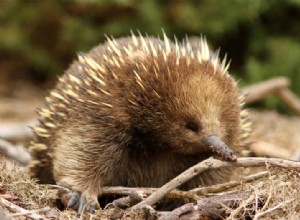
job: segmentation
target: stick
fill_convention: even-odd
[[[281,99],[283,101],[296,113],[300,115],[300,102],[297,96],[288,89],[287,88],[283,88],[277,92],[277,94]]]
[[[209,193],[217,193],[242,184],[243,183],[250,182],[268,175],[268,171],[264,171],[259,173],[258,173],[243,177],[237,180],[230,181],[225,183],[213,185],[212,186],[197,188],[194,189],[189,191],[188,193],[197,194],[198,196],[201,195],[206,195]]]
[[[223,195],[218,195],[207,198],[203,198],[200,200],[198,200],[196,204],[188,203],[178,208],[177,208],[170,212],[160,212],[161,216],[158,220],[168,220],[179,219],[183,220],[194,219],[224,219],[229,214],[228,211],[230,209],[235,209],[238,205],[244,201],[249,199],[251,196],[251,192],[248,191],[244,192],[236,192]],[[244,211],[247,213],[247,210]]]
[[[0,128],[0,138],[2,138],[8,140],[23,140],[32,136],[33,136],[33,133],[29,126],[33,126],[33,125],[37,124],[37,120],[30,120],[26,122],[14,123],[1,123]]]
[[[293,155],[293,157],[292,155],[290,159],[292,160],[299,161],[300,161],[300,150],[297,150]]]
[[[226,183],[218,184],[206,187],[196,188],[192,190],[188,191],[183,191],[175,189],[166,194],[165,197],[174,199],[190,199],[195,200],[199,199],[199,195],[206,195],[210,193],[215,193],[226,190],[246,182],[249,182],[260,178],[267,175],[269,171],[264,171],[259,173],[243,177],[237,180],[230,181]],[[116,195],[127,196],[133,194],[137,194],[145,196],[148,196],[158,190],[158,188],[143,188],[123,187],[119,186],[115,187],[114,186],[110,187],[107,186],[102,188],[102,195]],[[57,188],[61,190],[59,196],[62,200],[65,205],[67,202],[68,198],[65,200],[61,198],[64,192],[68,193],[70,189],[57,185],[49,185],[52,187],[57,189]]]
[[[117,208],[125,209],[130,207],[142,201],[144,196],[136,192],[134,192],[129,195],[128,196],[117,199],[112,202],[112,205]]]
[[[243,89],[242,88],[242,93],[246,95],[245,100],[246,103],[251,103],[257,101],[270,95],[274,94],[281,89],[284,88],[288,87],[290,83],[288,79],[285,77],[276,77],[269,80],[258,83],[248,86]]]
[[[22,212],[9,215],[7,216],[9,217],[13,217],[24,216],[28,216],[26,215],[42,212],[46,212],[51,210],[51,208],[49,207],[45,207],[40,209],[35,210]]]
[[[231,212],[229,217],[227,218],[229,219],[233,219],[237,217],[235,216],[239,216],[238,215],[244,208],[255,200],[255,195],[251,195],[250,197],[245,200],[240,204],[239,205],[238,207]]]
[[[281,77],[276,77],[269,80],[258,83],[248,86],[243,89],[242,88],[242,93],[245,94],[245,103],[251,103],[262,99],[268,96],[273,95],[277,96],[291,108],[295,113],[300,115],[300,101],[298,97],[291,91],[287,88],[290,84],[290,82],[288,78],[280,76]]]
[[[28,215],[28,210],[26,210],[6,200],[7,199],[0,198],[0,204],[4,206],[10,210],[11,211],[15,213],[24,213],[24,215],[25,215],[29,218],[35,220],[48,220],[48,219],[36,213],[29,213]]]
[[[300,169],[300,162],[291,161],[282,159],[272,158],[259,158],[246,157],[242,158],[239,158],[234,162],[221,161],[213,158],[209,158],[199,163],[188,169],[179,175],[175,178],[164,185],[151,195],[143,201],[132,207],[132,209],[137,209],[141,208],[145,205],[149,205],[151,206],[161,199],[172,190],[176,188],[194,177],[205,171],[209,169],[217,169],[223,167],[252,167],[265,166],[268,164],[273,166],[289,168],[296,168]]]
[[[251,151],[252,151],[256,154],[255,155],[260,156],[279,157],[285,159],[289,159],[291,155],[291,152],[285,148],[284,147],[280,147],[271,143],[262,141],[257,141],[253,143],[252,143],[250,147]]]
[[[29,153],[23,148],[19,147],[16,147],[7,141],[4,140],[0,138],[0,152],[2,152],[5,156],[14,160],[25,166],[28,165],[31,159],[31,157]]]
[[[102,190],[102,194],[105,195],[120,195],[125,196],[135,192],[141,194],[148,196],[155,192],[159,188],[138,188],[120,187],[103,187]],[[183,198],[196,199],[194,192],[193,194],[188,192],[175,189],[174,189],[167,194],[166,197],[171,198]]]
[[[281,208],[285,206],[289,203],[293,201],[295,199],[291,199],[289,200],[288,200],[284,202],[280,203],[277,205],[263,212],[258,213],[254,216],[253,220],[257,220],[261,217],[277,209]]]
[[[0,209],[0,219],[3,220],[12,220],[10,219],[9,219],[5,213],[4,214],[3,210]]]

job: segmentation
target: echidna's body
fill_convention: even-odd
[[[181,44],[171,42],[165,36],[164,40],[133,36],[129,38],[117,39],[108,39],[108,42],[95,48],[87,54],[79,55],[79,60],[74,62],[61,78],[59,83],[46,99],[46,106],[39,111],[40,125],[34,128],[36,139],[32,144],[31,149],[36,160],[31,172],[43,182],[53,181],[66,183],[76,190],[82,193],[82,197],[96,202],[98,196],[101,192],[101,186],[159,187],[186,169],[214,154],[204,143],[207,137],[214,134],[219,136],[227,145],[236,150],[248,131],[241,108],[241,101],[236,82],[229,76],[225,62],[220,63],[217,55],[210,52],[205,40],[200,39],[198,48],[192,49],[188,42]],[[203,173],[185,185],[186,188],[215,183],[224,180],[229,174],[224,170],[216,170]]]

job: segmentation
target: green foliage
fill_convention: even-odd
[[[257,82],[278,75],[288,76],[292,82],[292,89],[300,96],[300,70],[298,66],[300,58],[300,31],[299,27],[300,11],[300,0],[294,0],[226,0],[192,0],[188,1],[178,0],[172,1],[146,0],[142,1],[134,0],[77,0],[73,1],[69,0],[54,1],[48,0],[2,0],[0,4],[0,73],[30,78],[47,80],[53,76],[62,73],[76,56],[77,51],[87,51],[96,45],[104,41],[104,34],[111,35],[116,37],[129,35],[131,29],[157,36],[161,34],[161,28],[165,30],[171,38],[174,33],[180,39],[186,35],[195,36],[206,35],[211,44],[216,48],[221,47],[221,55],[227,54],[232,60],[231,71],[241,81],[241,85]],[[271,99],[262,104],[268,107],[279,107],[277,99]]]

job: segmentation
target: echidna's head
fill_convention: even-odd
[[[208,146],[214,144],[226,144],[233,148],[239,144],[240,134],[240,101],[236,82],[229,76],[225,67],[218,63],[217,58],[210,57],[200,62],[194,59],[183,57],[176,60],[176,53],[171,52],[166,62],[163,58],[159,59],[147,60],[142,64],[144,71],[137,72],[140,78],[140,87],[139,92],[134,92],[140,96],[133,102],[138,103],[139,108],[136,112],[137,120],[134,124],[137,134],[141,136],[143,141],[152,148],[157,148],[165,149],[185,154],[192,154],[207,151],[209,150]]]
[[[213,143],[222,144],[221,141],[233,148],[239,144],[240,128],[240,103],[238,91],[235,82],[231,79],[214,72],[212,65],[199,65],[196,62],[194,68],[192,67],[185,72],[185,76],[180,81],[174,82],[174,91],[170,93],[169,101],[166,100],[164,107],[164,117],[157,121],[167,126],[164,127],[165,132],[161,132],[163,142],[167,142],[178,151],[182,153],[194,153],[202,151],[209,151],[208,146]]]

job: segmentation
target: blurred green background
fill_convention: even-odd
[[[78,51],[87,51],[96,45],[104,41],[104,33],[116,37],[129,35],[131,29],[157,36],[164,29],[170,38],[175,34],[180,40],[186,36],[196,36],[205,35],[210,43],[216,49],[220,47],[222,56],[226,55],[232,60],[230,71],[240,82],[241,86],[260,81],[279,75],[288,76],[292,82],[291,89],[300,96],[300,0],[204,0],[195,1],[124,0],[113,0],[109,1],[99,0],[56,1],[52,0],[0,0],[0,78],[1,82],[20,81],[36,85],[43,88],[50,88],[56,80],[56,75],[62,74],[75,57]],[[257,104],[263,107],[270,108],[276,108],[281,111],[288,112],[284,105],[277,99],[271,97]]]

